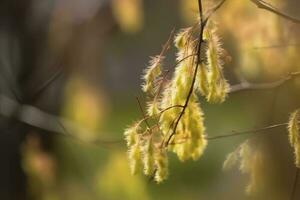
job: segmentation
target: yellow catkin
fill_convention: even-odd
[[[174,119],[177,112],[173,109],[169,109],[167,110],[164,109],[170,108],[168,107],[172,106],[172,90],[171,85],[169,82],[166,86],[166,87],[163,92],[162,97],[160,101],[160,110],[161,110],[165,110],[163,113],[161,114],[159,119],[160,129],[163,135],[166,136],[171,128],[172,128],[172,123]]]
[[[251,164],[252,166],[251,159],[252,153],[253,153],[250,145],[248,139],[247,141],[241,144],[239,153],[240,159],[240,164],[239,168],[242,173],[248,173],[250,170]]]
[[[227,155],[225,160],[223,164],[223,170],[228,170],[233,168],[237,163],[239,159],[239,148],[237,149],[236,150],[232,152]]]
[[[142,78],[144,81],[143,85],[142,86],[142,90],[147,93],[151,92],[155,92],[153,90],[155,89],[155,85],[154,83],[161,74],[162,60],[165,58],[161,56],[155,56],[157,57],[152,57],[152,58],[149,63],[149,66],[145,69],[144,74]]]
[[[140,147],[138,143],[137,143],[133,145],[129,148],[129,150],[128,154],[131,172],[132,174],[136,174],[141,170],[142,166],[141,157],[142,159],[141,151]]]
[[[197,80],[196,84],[197,82],[197,88],[200,92],[201,95],[206,96],[208,95],[209,88],[208,81],[208,71],[206,66],[203,62],[202,65],[201,63],[198,69]]]
[[[161,108],[162,110],[176,105],[184,105],[184,103],[187,97],[189,88],[191,84],[192,78],[189,73],[188,67],[185,62],[182,62],[176,69],[173,77],[166,90],[163,94],[163,96],[161,100]],[[181,112],[182,108],[178,107],[174,107],[174,108],[168,110],[162,113],[160,120],[161,129],[163,133],[163,134],[167,136],[171,131],[173,127],[175,118]]]
[[[227,156],[226,160],[223,164],[223,169],[225,170],[230,169],[237,165],[238,165],[239,169],[241,173],[249,175],[249,181],[246,187],[246,192],[248,195],[256,193],[258,191],[264,187],[265,179],[263,172],[264,171],[264,167],[266,164],[264,160],[267,158],[264,158],[263,152],[260,148],[256,147],[255,148],[251,146],[249,140],[244,141],[240,146]]]
[[[191,33],[192,28],[185,28],[187,29],[182,29],[175,37],[174,43],[176,48],[177,47],[179,49],[184,49],[187,45],[189,37]]]
[[[266,162],[265,164],[263,154],[261,151],[257,151],[257,150],[252,153],[251,161],[251,165],[248,172],[250,176],[250,179],[248,184],[246,188],[246,192],[249,196],[250,195],[254,194],[261,190],[264,186],[265,178],[264,174],[264,170],[263,166],[265,166]]]
[[[143,147],[143,160],[144,170],[144,174],[148,176],[151,175],[154,171],[154,147],[152,139],[148,139]]]
[[[147,112],[148,116],[152,116],[156,115],[160,112],[158,103],[155,99],[152,101],[148,102],[147,107]]]
[[[124,134],[127,145],[129,147],[133,145],[137,142],[137,137],[140,127],[139,128],[139,123],[136,123],[134,124],[130,127],[125,130]]]
[[[166,179],[168,175],[168,160],[167,153],[165,149],[158,149],[156,153],[155,154],[155,158],[154,156],[155,161],[156,171],[154,178],[157,183],[160,183]]]
[[[196,160],[202,155],[207,143],[205,136],[203,113],[198,102],[198,100],[194,90],[191,95],[187,106],[183,115],[178,123],[175,133],[170,141],[169,150],[177,154],[178,158],[182,161],[190,159]],[[163,104],[166,107],[177,105],[184,105],[191,87],[193,78],[193,74],[196,60],[191,56],[180,63],[177,67],[169,85],[168,100],[164,100],[163,96],[162,102],[168,102],[168,105]],[[177,107],[163,113],[160,118],[161,129],[167,139],[173,134],[174,124],[178,116],[183,108]],[[177,60],[180,61],[188,55],[192,54],[194,46],[193,45],[187,46],[187,43],[184,48],[178,48]],[[178,44],[179,38],[177,42]]]
[[[190,121],[189,128],[191,132],[191,139],[190,137],[191,142],[190,147],[192,158],[193,159],[195,160],[199,158],[203,153],[207,145],[207,142],[205,134],[205,128],[204,123],[203,112],[200,107],[199,103],[196,102],[196,97],[194,97],[190,103],[189,106],[190,117],[191,115]]]
[[[288,124],[289,141],[291,145],[294,149],[295,159],[295,163],[298,168],[300,168],[300,147],[299,130],[299,125],[298,120],[299,122],[299,111],[300,111],[299,109],[295,111],[290,115],[290,118]]]
[[[173,141],[174,145],[172,145],[172,151],[177,154],[178,158],[183,161],[190,159],[197,160],[203,153],[207,145],[207,141],[205,138],[205,129],[203,121],[204,121],[203,117],[203,113],[199,105],[196,100],[197,100],[195,94],[191,98],[189,103],[181,120],[178,125]]]
[[[221,53],[224,51],[221,46],[220,40],[216,33],[216,31],[212,24],[209,24],[204,32],[204,37],[207,42],[206,56],[207,58],[207,65],[209,69],[208,82],[209,87],[209,91],[207,95],[207,101],[213,103],[222,103],[225,99],[229,90],[229,86],[223,75],[222,68],[223,63],[220,58]]]

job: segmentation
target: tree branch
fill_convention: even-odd
[[[200,54],[201,56],[201,47],[203,39],[203,34],[206,23],[203,18],[203,13],[202,0],[198,0],[199,13],[200,19],[200,31],[197,48],[197,53],[196,58],[197,56],[197,61],[194,72],[191,85],[182,110],[179,115],[179,116],[175,122],[172,132],[166,141],[164,146],[167,147],[170,141],[175,134],[179,123],[188,105],[189,101],[194,89],[194,87],[196,80],[198,68],[201,61]],[[192,63],[194,63],[193,61]]]
[[[300,19],[295,18],[288,15],[284,13],[277,10],[277,9],[266,2],[262,0],[250,0],[251,2],[255,4],[258,8],[266,10],[273,13],[290,21],[294,23],[300,23]]]
[[[217,136],[207,137],[207,140],[214,140],[218,139],[231,137],[244,135],[251,134],[265,134],[270,132],[263,132],[272,129],[273,129],[286,126],[289,124],[287,123],[279,123],[281,124],[277,124],[264,127],[260,128],[247,130],[241,131],[231,131],[234,133],[229,133]]]
[[[31,126],[53,133],[66,136],[70,136],[78,140],[89,142],[94,144],[98,144],[104,146],[110,144],[119,143],[123,140],[111,140],[113,139],[105,140],[99,139],[89,140],[85,140],[79,135],[97,135],[89,131],[85,128],[80,126],[74,122],[70,120],[46,113],[39,109],[30,105],[24,105],[20,104],[16,101],[6,96],[0,94],[0,115],[8,118],[12,118],[16,120]]]
[[[292,72],[290,73],[285,77],[279,80],[267,83],[252,83],[246,82],[246,81],[239,84],[233,85],[230,88],[230,92],[228,93],[236,93],[244,91],[256,90],[260,90],[271,89],[279,87],[289,81],[300,76],[300,71],[296,71],[298,72]]]
[[[223,6],[222,5],[227,1],[225,0],[223,0],[219,2],[216,6],[209,10],[207,15],[204,21],[207,21],[211,16],[212,15],[219,9]]]

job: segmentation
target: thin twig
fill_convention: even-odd
[[[298,72],[292,72],[283,78],[279,80],[267,83],[253,83],[245,82],[238,84],[230,86],[230,90],[229,93],[235,93],[243,91],[256,90],[263,90],[276,88],[281,86],[287,82],[291,80],[300,76],[300,71],[296,71]]]
[[[99,144],[107,144],[120,143],[124,140],[119,139],[113,140],[115,139],[109,139],[107,140],[103,139],[85,140],[78,135],[96,135],[96,133],[90,132],[84,127],[82,127],[75,122],[70,120],[53,115],[45,112],[35,107],[28,105],[20,104],[14,100],[4,95],[0,94],[0,115],[9,118],[13,119],[33,127],[41,129],[45,131],[59,135],[68,136],[90,143]],[[105,135],[111,135],[110,133]]]
[[[299,47],[300,45],[300,44],[294,43],[296,44],[278,44],[266,46],[257,46],[252,48],[252,50],[257,50],[270,49],[285,48],[293,46],[294,47]]]
[[[197,62],[195,68],[191,85],[187,96],[185,101],[184,106],[177,119],[174,125],[172,132],[168,138],[165,143],[165,147],[167,147],[172,138],[175,134],[179,123],[187,107],[191,96],[193,92],[196,79],[196,77],[199,65],[201,61],[200,59],[201,51],[201,46],[203,39],[203,33],[206,23],[204,23],[203,18],[203,14],[202,1],[200,0],[198,0],[199,13],[200,17],[200,31],[197,48]]]
[[[35,99],[39,98],[41,93],[43,93],[45,90],[46,89],[58,78],[62,75],[63,69],[62,67],[59,67],[50,77],[35,90],[30,100],[28,101],[30,102],[34,100]]]
[[[258,8],[266,10],[273,13],[290,21],[296,23],[300,23],[300,19],[295,18],[288,15],[280,11],[268,3],[262,0],[250,0],[251,2],[255,4]]]
[[[149,119],[147,118],[142,106],[140,101],[138,97],[136,97],[136,99],[138,103],[139,107],[143,117],[143,119],[146,119],[144,120],[143,120],[149,129],[150,129],[150,126],[147,120]]]
[[[243,131],[233,131],[233,133],[226,134],[217,136],[208,137],[205,139],[210,140],[214,140],[224,138],[238,136],[250,134],[259,134],[257,133],[263,134],[268,133],[270,132],[264,132],[264,131],[281,127],[286,126],[289,124],[287,123],[279,123],[281,124],[270,125],[270,126],[254,129],[247,130]]]
[[[158,116],[167,111],[174,108],[182,108],[185,106],[181,105],[175,105],[168,107],[162,110],[158,113],[155,115]],[[141,123],[145,120],[147,120],[153,117],[154,116],[147,116],[145,117],[138,122]]]
[[[209,10],[207,15],[204,21],[207,21],[211,16],[213,14],[219,9],[223,6],[222,5],[227,1],[225,0],[223,0],[219,2],[216,6]]]

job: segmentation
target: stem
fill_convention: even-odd
[[[230,88],[230,92],[228,93],[237,93],[242,91],[253,90],[261,90],[277,88],[281,86],[287,82],[291,80],[300,76],[300,71],[295,71],[297,72],[292,72],[283,78],[279,80],[267,83],[255,83],[243,82],[239,84],[235,85],[232,85]]]
[[[171,106],[166,108],[162,110],[158,113],[156,114],[158,115],[163,114],[161,113],[165,112],[170,109],[177,108],[182,108],[185,106],[181,105],[173,105],[175,106]],[[151,118],[152,117],[154,116],[145,116],[144,118],[139,121],[139,123],[141,123],[146,120]]]
[[[146,116],[141,104],[141,103],[138,97],[136,97],[136,99],[138,103],[139,107],[143,117],[143,119],[146,119],[142,121],[145,122],[145,123],[150,130],[150,126],[147,120],[149,118],[146,118]]]
[[[257,134],[262,132],[263,134],[267,133],[269,132],[263,132],[264,131],[277,128],[281,127],[286,126],[289,124],[287,123],[281,123],[279,124],[271,125],[266,127],[254,129],[242,131],[232,133],[228,134],[220,135],[218,136],[208,137],[207,140],[214,140],[224,138],[237,136],[251,134]]]
[[[179,123],[187,107],[191,96],[193,92],[196,79],[196,77],[200,62],[201,46],[203,39],[203,33],[206,23],[203,22],[203,14],[202,1],[200,0],[198,0],[199,13],[200,17],[200,33],[198,41],[197,50],[197,61],[194,72],[192,81],[191,86],[189,91],[183,108],[179,115],[179,116],[176,121],[172,132],[171,134],[166,141],[165,146],[166,147],[167,147],[170,141],[175,134]]]
[[[266,2],[262,0],[250,0],[251,2],[255,4],[258,8],[266,10],[273,13],[290,21],[296,23],[300,23],[300,19],[295,18],[288,15],[279,11],[271,5]]]

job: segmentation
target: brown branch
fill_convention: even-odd
[[[290,73],[285,77],[279,80],[267,83],[254,83],[244,82],[239,84],[233,85],[230,88],[230,92],[228,93],[237,93],[242,91],[259,90],[263,90],[276,88],[281,86],[287,82],[291,80],[300,76],[300,71],[296,71],[298,72],[292,72]]]
[[[251,2],[255,4],[258,8],[266,10],[273,13],[290,21],[294,23],[300,23],[300,19],[295,18],[288,15],[284,13],[279,11],[275,8],[266,2],[262,0],[250,0]]]
[[[216,11],[222,7],[222,6],[226,1],[227,0],[223,0],[219,2],[216,6],[209,10],[207,15],[204,21],[207,21]]]
[[[271,49],[281,48],[285,48],[293,46],[294,47],[299,47],[300,45],[300,44],[296,44],[298,43],[294,44],[278,44],[266,46],[260,46],[254,47],[251,49],[256,50]]]
[[[185,106],[181,105],[173,105],[175,106],[171,106],[166,108],[162,110],[158,113],[156,114],[157,116],[162,114],[162,113],[167,111],[168,110],[175,108],[182,108]],[[150,119],[152,116],[145,116],[144,118],[139,121],[139,123],[141,123],[146,120]]]
[[[44,92],[50,85],[62,75],[63,71],[63,69],[61,65],[48,79],[39,86],[38,87],[33,93],[32,97],[29,97],[31,98],[27,101],[31,102],[40,97],[40,94]]]
[[[200,0],[198,0],[198,6],[200,21],[200,32],[198,40],[197,48],[197,52],[196,57],[197,60],[195,68],[193,75],[192,83],[182,110],[179,115],[179,116],[175,122],[174,128],[173,128],[172,132],[166,141],[165,146],[165,147],[168,146],[169,143],[173,136],[175,135],[179,122],[181,119],[187,107],[191,96],[193,92],[197,74],[198,69],[201,62],[201,57],[200,59],[201,51],[201,46],[203,41],[203,37],[204,29],[206,25],[208,20],[212,14],[220,8],[224,4],[226,0],[223,0],[212,9],[204,20],[203,15],[203,10],[202,1]],[[193,62],[191,63],[194,63],[194,59]]]
[[[169,36],[169,37],[164,45],[163,44],[162,50],[159,56],[161,57],[169,50],[170,46],[170,45],[172,41],[173,36],[174,36],[175,29],[174,27]]]
[[[79,125],[76,122],[47,113],[37,108],[30,105],[24,105],[20,104],[16,101],[4,95],[0,94],[0,115],[1,115],[7,118],[13,119],[33,127],[35,127],[54,134],[65,136],[70,136],[75,139],[90,143],[97,144],[106,145],[116,143],[120,143],[124,140],[119,139],[113,140],[115,139],[102,139],[86,140],[80,137],[80,135],[96,135],[96,133],[89,132],[86,128]],[[111,135],[110,133],[105,135]]]
[[[149,119],[145,117],[147,116],[146,115],[144,111],[140,101],[138,97],[136,97],[136,99],[138,103],[141,113],[143,117],[143,119],[146,119],[142,121],[145,122],[145,123],[150,130],[150,126],[147,120]]]
[[[179,116],[175,122],[172,132],[166,141],[164,146],[167,147],[170,141],[175,134],[179,123],[187,107],[191,96],[193,92],[195,83],[196,81],[196,77],[199,65],[201,61],[200,54],[201,56],[201,46],[203,39],[203,34],[206,23],[207,22],[203,20],[203,14],[202,1],[200,0],[198,0],[199,13],[200,17],[200,31],[197,48],[197,62],[195,68],[191,85],[182,110],[179,115]],[[194,64],[194,61],[193,62]]]
[[[226,134],[217,136],[208,137],[205,139],[210,140],[214,140],[224,138],[238,136],[250,134],[261,134],[270,133],[268,132],[264,132],[264,131],[281,127],[286,126],[289,124],[287,123],[283,123],[279,124],[271,125],[270,126],[254,129],[247,130],[243,131],[232,131],[233,133]]]

